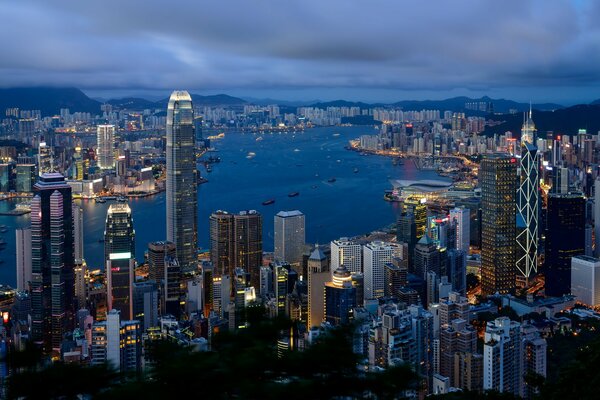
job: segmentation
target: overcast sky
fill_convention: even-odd
[[[162,96],[175,88],[184,88],[200,94],[225,93],[234,95],[298,100],[346,98],[351,100],[388,101],[407,99],[442,98],[458,95],[506,97],[524,101],[587,102],[600,97],[600,1],[526,0],[234,0],[0,0],[0,86],[66,85],[79,87],[93,96],[151,95]]]

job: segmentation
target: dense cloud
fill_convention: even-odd
[[[458,91],[489,92],[506,90],[547,92],[567,90],[574,96],[593,98],[600,82],[600,2],[592,0],[575,1],[519,0],[488,1],[474,0],[439,1],[357,0],[305,0],[301,1],[245,0],[93,1],[69,0],[32,0],[0,1],[0,36],[2,40],[0,63],[0,86],[37,85],[74,85],[85,89],[162,90],[181,87],[204,91],[239,91],[260,94],[304,92],[309,96],[325,91],[334,95],[354,92],[375,93],[416,91],[452,93]]]

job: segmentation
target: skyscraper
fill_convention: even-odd
[[[197,262],[197,180],[194,127],[193,122],[194,115],[191,96],[185,91],[174,91],[170,97],[167,112],[166,131],[167,141],[166,145],[167,177],[166,183],[167,231],[167,240],[175,243],[177,258],[184,271],[195,269]]]
[[[527,281],[532,272],[537,272],[538,230],[539,208],[539,162],[535,135],[536,129],[532,119],[532,113],[530,109],[527,119],[523,125],[521,137],[521,153],[519,165],[519,186],[517,196],[517,230],[516,267],[520,275]]]
[[[175,257],[175,246],[172,242],[158,241],[156,242],[152,242],[148,244],[148,271],[149,279],[155,281],[159,286],[164,279],[165,273],[165,259],[168,257],[172,258]]]
[[[58,173],[44,173],[34,187],[34,197],[31,203],[31,231],[32,275],[31,290],[32,312],[32,340],[48,351],[58,352],[65,332],[72,327],[72,306],[74,285],[73,276],[74,251],[71,187],[67,185],[63,176]]]
[[[29,290],[29,285],[32,278],[32,261],[31,257],[32,253],[31,240],[31,229],[27,228],[16,229],[16,259],[17,281],[17,290],[22,291]]]
[[[241,268],[250,273],[252,286],[258,288],[260,284],[260,268],[262,265],[262,215],[253,209],[248,211],[242,211],[234,216],[234,264],[236,268]]]
[[[592,307],[597,307],[600,303],[600,259],[583,255],[572,257],[571,280],[571,293],[577,297],[577,301]]]
[[[501,317],[493,321],[487,323],[484,339],[484,376],[483,389],[519,395],[521,390],[522,378],[521,370],[522,368],[522,350],[520,326],[518,322],[512,321],[507,317]]]
[[[210,247],[211,261],[218,275],[226,274],[232,277],[234,266],[234,223],[233,214],[220,210],[211,214],[209,218],[210,238]]]
[[[111,169],[115,167],[114,146],[115,125],[97,125],[97,156],[98,166],[102,169]]]
[[[517,160],[507,155],[500,154],[484,155],[479,172],[479,180],[482,191],[482,264],[481,268],[482,280],[482,294],[487,295],[497,293],[507,293],[515,287],[516,280],[515,269],[516,228],[516,170]]]
[[[82,208],[77,205],[73,205],[73,218],[74,240],[74,256],[76,261],[80,262],[84,259],[83,230],[83,212]]]
[[[545,294],[551,296],[561,296],[571,292],[571,258],[585,254],[585,213],[586,201],[582,194],[573,193],[569,194],[548,194],[545,249]]]
[[[456,244],[455,248],[459,250],[463,250],[467,256],[469,254],[470,240],[470,210],[464,207],[457,207],[450,210],[450,220],[455,221],[456,237]]]
[[[302,264],[302,259],[305,243],[305,217],[303,213],[297,210],[292,211],[281,211],[274,216],[274,255],[277,260],[287,261],[291,265],[299,272]]]
[[[118,203],[110,205],[107,214],[104,236],[107,283],[107,297],[109,310],[115,309],[120,311],[122,317],[127,320],[133,318],[133,288],[135,261],[135,232],[129,204]]]
[[[353,288],[351,274],[343,265],[332,272],[332,281],[325,283],[325,321],[335,326],[349,323],[352,316],[352,310],[356,305],[356,288]]]
[[[399,251],[399,247],[395,244],[377,241],[363,245],[364,275],[364,299],[376,299],[384,296],[385,288],[385,269],[384,267],[386,263],[392,262],[393,257],[398,255]]]
[[[324,285],[329,280],[330,274],[326,256],[321,249],[317,246],[308,259],[307,277],[308,281],[308,328],[320,325],[324,320]]]

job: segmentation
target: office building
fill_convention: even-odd
[[[600,305],[600,259],[583,255],[575,256],[571,259],[571,288],[570,292],[576,297],[576,301],[589,306],[595,307]]]
[[[503,294],[512,291],[516,285],[515,260],[516,238],[516,170],[517,160],[509,156],[500,154],[484,155],[479,172],[479,180],[482,191],[482,244],[481,257],[482,263],[481,270],[482,294],[489,295],[497,292]]]
[[[31,286],[32,320],[31,333],[33,342],[43,347],[45,351],[59,352],[64,333],[72,328],[74,289],[73,267],[74,263],[74,244],[71,187],[67,185],[63,176],[58,173],[44,173],[34,187],[34,196],[31,202],[31,259],[32,271]]]
[[[167,240],[175,244],[177,258],[184,271],[195,270],[197,265],[197,212],[198,207],[197,198],[197,178],[194,128],[193,124],[194,114],[191,96],[185,91],[174,91],[170,97],[167,110],[166,133],[167,140],[166,147],[167,176],[166,183],[166,200],[167,216],[166,220],[167,234]]]
[[[469,254],[470,242],[470,210],[464,207],[457,207],[450,210],[449,219],[455,223],[455,233],[456,231],[455,239],[456,245],[452,246],[458,250],[463,250],[467,256]]]
[[[274,216],[274,256],[276,260],[286,261],[301,275],[302,256],[304,252],[305,242],[305,218],[304,214],[297,210],[292,211],[281,211]]]
[[[162,315],[173,315],[177,320],[180,316],[182,311],[182,303],[181,278],[182,270],[177,258],[166,256],[164,263],[164,276],[161,287],[161,305]]]
[[[387,297],[394,297],[399,299],[401,295],[400,293],[401,289],[407,285],[408,270],[405,263],[401,262],[401,266],[394,263],[386,263],[384,266],[384,283],[385,281],[384,296]]]
[[[427,214],[426,199],[415,195],[410,195],[412,196],[408,196],[404,202],[404,211],[409,214],[413,215],[415,226],[416,240],[419,240],[426,233]]]
[[[135,232],[130,207],[123,203],[110,204],[107,214],[104,236],[107,284],[107,296],[108,310],[118,309],[122,318],[128,320],[133,317],[133,289],[135,262]]]
[[[460,292],[462,295],[466,294],[466,268],[467,260],[466,253],[462,250],[456,250],[452,249],[447,251],[446,273],[454,291]]]
[[[81,262],[84,260],[84,236],[83,213],[83,209],[77,205],[73,205],[73,219],[74,241],[74,257],[76,261]]]
[[[51,146],[42,140],[38,146],[38,174],[41,178],[41,176],[46,173],[50,173],[54,172],[53,151]]]
[[[234,216],[234,264],[236,268],[241,268],[250,273],[251,279],[251,286],[255,287],[259,287],[260,275],[260,268],[262,264],[262,215],[253,209],[248,211],[242,211]]]
[[[97,164],[102,169],[111,169],[115,167],[114,145],[115,127],[114,125],[97,125]]]
[[[211,261],[216,269],[218,275],[226,274],[231,276],[233,273],[235,257],[234,250],[234,221],[233,214],[220,210],[211,214],[209,218],[210,239],[210,247]]]
[[[545,294],[551,296],[560,296],[571,293],[571,258],[585,254],[585,224],[586,218],[585,213],[586,201],[582,194],[548,194],[546,229],[545,234]]]
[[[413,265],[414,249],[417,242],[417,235],[416,230],[415,217],[412,212],[403,211],[398,218],[397,223],[397,240],[399,243],[403,243],[407,245],[408,251],[406,258],[408,262],[409,270],[414,272]]]
[[[415,274],[421,278],[425,279],[427,272],[431,271],[435,273],[438,277],[442,275],[442,270],[441,259],[439,250],[431,238],[426,233],[416,244],[414,252],[414,266]]]
[[[531,274],[537,272],[538,240],[539,198],[539,157],[536,145],[536,129],[532,119],[532,113],[530,109],[526,120],[523,125],[521,137],[521,149],[519,163],[519,185],[517,195],[517,228],[516,267],[519,274],[527,282]]]
[[[343,265],[332,272],[332,281],[325,283],[325,321],[335,326],[348,324],[352,319],[352,310],[356,305],[356,290],[352,284],[351,274]]]
[[[274,286],[277,315],[280,316],[284,316],[286,313],[286,304],[287,296],[289,292],[288,288],[289,284],[289,270],[287,265],[282,264],[278,262],[274,262],[273,268],[274,280],[273,278]]]
[[[163,282],[165,274],[165,260],[167,257],[174,258],[176,254],[174,243],[165,241],[156,241],[148,244],[147,260],[148,262],[148,278],[154,281],[159,285]]]
[[[330,276],[328,261],[326,256],[318,244],[309,257],[307,271],[308,277],[308,322],[307,327],[311,328],[315,326],[320,326],[324,319],[324,291],[325,283],[330,280]]]
[[[376,241],[363,246],[364,281],[364,299],[376,299],[384,296],[385,288],[385,264],[392,262],[393,258],[399,255],[399,247],[395,244]]]
[[[16,186],[15,188],[16,192],[23,193],[28,192],[26,193],[32,192],[37,178],[36,169],[35,164],[16,164]]]
[[[594,219],[595,244],[595,256],[600,258],[600,176],[595,179],[594,185],[594,213],[593,211]]]
[[[16,273],[17,286],[16,289],[20,291],[29,291],[30,287],[29,286],[32,279],[32,245],[31,228],[16,228]]]
[[[330,247],[331,251],[331,269],[335,270],[342,265],[344,265],[348,271],[354,274],[362,273],[363,268],[362,265],[362,245],[345,237],[339,238],[341,239],[331,241]]]
[[[149,280],[151,281],[135,282],[133,286],[133,309],[134,319],[140,321],[140,325],[143,332],[152,327],[158,326],[158,303],[159,295],[158,286],[155,281]]]

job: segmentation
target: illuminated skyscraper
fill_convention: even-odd
[[[482,191],[482,246],[481,257],[482,291],[485,296],[498,292],[502,294],[510,292],[515,286],[516,210],[516,170],[517,160],[507,155],[498,154],[484,155],[479,172],[479,180]]]
[[[175,243],[177,258],[183,271],[196,269],[197,259],[197,181],[194,126],[193,122],[194,116],[191,96],[185,91],[174,91],[169,100],[167,113],[166,132],[167,139],[166,148],[167,172],[166,188],[167,226],[167,240]]]
[[[332,273],[332,281],[325,284],[325,320],[335,326],[349,323],[352,316],[352,310],[356,305],[356,289],[352,284],[351,273],[342,265]]]
[[[130,208],[127,204],[117,203],[110,206],[107,213],[106,224],[104,235],[105,243],[105,252],[107,283],[107,297],[109,310],[115,309],[120,311],[122,318],[129,319],[133,318],[133,288],[135,261],[135,233]]]
[[[527,280],[532,272],[537,272],[538,230],[539,206],[539,165],[538,152],[535,140],[536,129],[532,119],[532,113],[530,109],[527,119],[523,125],[521,137],[521,156],[519,166],[519,186],[517,196],[517,240],[516,267],[519,274]]]
[[[404,206],[406,213],[413,214],[415,226],[416,238],[417,241],[424,235],[426,230],[427,216],[427,208],[425,204],[425,199],[418,196],[412,195],[407,198],[404,202]]]
[[[345,237],[339,238],[341,239],[331,241],[330,247],[331,249],[331,269],[334,270],[343,265],[353,274],[358,274],[362,273],[362,247],[360,243],[351,240]]]
[[[114,141],[115,125],[97,125],[97,154],[98,166],[102,169],[109,169],[114,168],[115,164],[114,151]]]
[[[74,249],[71,187],[67,185],[63,176],[58,173],[44,173],[34,187],[34,197],[31,203],[31,263],[32,269],[31,290],[32,312],[32,340],[43,347],[47,351],[59,352],[64,333],[72,328],[72,304],[74,296],[74,281],[73,277]]]

